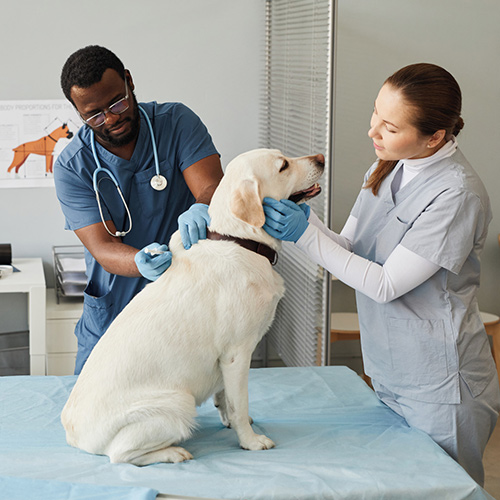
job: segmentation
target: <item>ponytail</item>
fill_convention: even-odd
[[[464,120],[461,118],[463,117],[458,117],[458,118],[452,133],[455,136],[457,136],[464,126]]]
[[[398,160],[393,161],[389,160],[379,160],[377,166],[370,176],[367,182],[364,187],[364,189],[371,189],[374,196],[377,196],[380,187],[383,181],[393,170],[397,164]]]

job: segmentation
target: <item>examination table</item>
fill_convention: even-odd
[[[371,389],[350,368],[330,367],[251,369],[249,380],[250,411],[256,432],[265,434],[277,444],[275,449],[249,452],[240,448],[234,430],[223,427],[211,399],[198,409],[198,430],[183,446],[194,455],[194,460],[176,464],[163,463],[142,467],[125,464],[110,464],[108,457],[91,455],[66,444],[64,430],[60,422],[60,413],[76,380],[75,376],[57,377],[30,376],[0,377],[0,498],[7,500],[147,499],[188,497],[227,499],[291,500],[320,499],[474,500],[492,498],[469,477],[464,470],[424,433],[409,428],[404,420],[379,401]]]

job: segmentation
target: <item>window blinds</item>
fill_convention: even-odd
[[[322,194],[310,201],[311,207],[326,224],[330,223],[331,207],[330,201],[332,169],[333,96],[335,0],[266,0],[266,50],[264,87],[261,118],[261,139],[263,147],[280,149],[285,155],[293,157],[323,153],[326,161],[325,172],[321,180]],[[329,357],[330,277],[323,269],[310,261],[290,244],[284,244],[276,269],[285,280],[286,292],[279,304],[274,322],[266,338],[288,366],[304,366],[328,364]]]

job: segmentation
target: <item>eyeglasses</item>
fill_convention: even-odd
[[[106,119],[106,114],[109,112],[116,115],[122,114],[124,112],[129,109],[128,97],[129,97],[128,91],[128,87],[126,77],[125,80],[125,90],[126,94],[125,97],[119,100],[110,106],[106,109],[94,115],[87,119],[84,118],[80,115],[83,121],[92,127],[100,127],[105,123]]]

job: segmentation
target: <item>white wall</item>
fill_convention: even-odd
[[[346,220],[360,188],[364,173],[375,159],[371,141],[367,135],[374,100],[384,80],[396,70],[408,64],[419,62],[429,62],[441,65],[453,74],[461,86],[463,97],[463,115],[465,126],[458,138],[460,147],[480,176],[488,189],[492,203],[494,217],[482,259],[482,278],[479,296],[480,308],[500,315],[500,250],[497,237],[500,232],[500,167],[498,146],[500,138],[500,1],[490,0],[339,0],[338,7],[335,152],[334,229],[340,230]],[[334,284],[334,294],[336,310],[354,310],[353,292],[340,284]]]
[[[104,45],[114,51],[133,74],[138,100],[182,101],[193,109],[206,124],[221,155],[224,167],[236,154],[258,146],[258,97],[263,57],[264,20],[265,8],[264,0],[148,0],[140,2],[129,0],[87,0],[83,2],[16,0],[2,3],[2,26],[0,40],[2,69],[0,73],[0,100],[43,99],[64,99],[59,82],[61,69],[68,56],[77,49],[90,44]],[[79,243],[73,233],[63,230],[64,220],[53,188],[36,189],[0,189],[0,243],[12,243],[14,257],[42,257],[48,285],[53,287],[52,246]],[[14,305],[10,297],[0,294],[0,332],[17,328],[11,325],[13,316],[23,318],[24,304]]]

